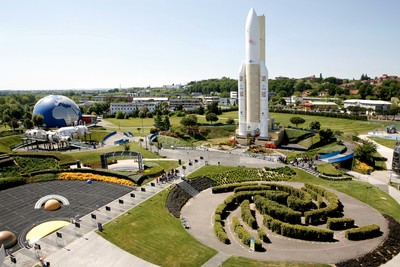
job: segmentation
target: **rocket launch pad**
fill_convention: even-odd
[[[247,17],[245,33],[246,51],[245,61],[243,61],[239,71],[238,88],[239,124],[239,129],[238,136],[242,137],[246,137],[248,133],[252,134],[259,133],[259,139],[268,139],[268,120],[269,116],[268,111],[268,72],[265,63],[265,16],[257,16],[255,9],[251,9]]]

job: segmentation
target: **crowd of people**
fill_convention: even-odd
[[[178,176],[179,170],[173,169],[172,170],[168,172],[161,175],[161,176],[156,178],[157,185],[159,183],[165,183],[173,180],[174,179],[178,178]]]

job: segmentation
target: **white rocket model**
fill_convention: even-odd
[[[269,116],[268,111],[268,72],[265,63],[265,16],[258,17],[254,9],[251,9],[247,17],[245,34],[246,48],[246,59],[242,64],[239,71],[238,89],[239,123],[239,130],[238,135],[245,138],[249,131],[252,135],[259,131],[259,139],[268,139],[268,120]]]

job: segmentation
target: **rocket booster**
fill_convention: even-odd
[[[245,45],[246,53],[245,61],[241,66],[239,73],[238,91],[239,107],[239,136],[246,136],[246,132],[259,132],[261,137],[268,138],[268,72],[264,62],[264,45],[264,16],[258,17],[254,9],[251,9],[247,17],[245,32]],[[259,26],[262,21],[262,27]]]
[[[246,134],[246,94],[245,73],[245,64],[246,63],[242,62],[239,72],[238,87],[238,99],[239,119],[239,136],[245,136]]]

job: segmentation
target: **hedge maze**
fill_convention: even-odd
[[[343,206],[337,195],[321,187],[305,183],[301,189],[282,184],[251,182],[227,184],[217,182],[219,184],[211,189],[214,194],[233,192],[233,194],[227,197],[215,210],[214,221],[214,232],[218,239],[225,244],[231,244],[227,231],[232,230],[245,246],[250,246],[250,239],[255,238],[255,250],[263,251],[263,242],[269,242],[266,229],[276,234],[301,240],[321,242],[335,242],[334,231],[345,231],[345,237],[350,240],[362,240],[376,237],[382,234],[378,225],[368,225],[357,228],[353,218],[343,218]],[[238,209],[240,216],[229,216]],[[262,216],[262,222],[256,220]],[[229,229],[229,221],[231,228]]]

